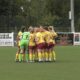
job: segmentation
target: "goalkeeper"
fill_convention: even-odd
[[[22,36],[20,43],[20,48],[21,50],[19,56],[19,62],[24,61],[26,58],[26,61],[28,61],[28,50],[29,40],[30,32],[27,31],[29,30],[24,29],[24,33],[23,31]],[[27,53],[25,52],[26,50],[27,52]],[[25,53],[26,53],[26,54],[25,55]]]

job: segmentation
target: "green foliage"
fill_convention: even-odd
[[[64,27],[65,29],[65,26],[68,27],[72,26],[70,24],[69,18],[70,4],[70,0],[0,0],[0,21],[2,21],[1,23],[0,23],[1,27],[5,27],[5,24],[10,27],[12,26],[16,27],[15,26],[19,27],[21,25],[28,25],[26,26],[33,25],[41,25],[39,24],[46,25],[53,25],[57,27]],[[80,0],[74,0],[75,17],[75,26],[78,28],[77,26],[79,26],[80,14]],[[4,23],[3,22],[3,20],[1,20],[2,15],[6,16]],[[8,23],[6,22],[8,19]],[[2,23],[3,23],[3,25],[1,24]],[[19,17],[16,17],[17,16]]]

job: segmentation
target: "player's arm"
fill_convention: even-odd
[[[18,45],[22,35],[19,33],[18,34],[16,38],[16,41],[17,45]]]
[[[52,30],[53,36],[55,36],[56,38],[57,35],[53,27],[52,26]]]
[[[16,40],[19,41],[20,39],[18,35],[17,34]]]
[[[55,31],[53,34],[55,38],[58,37],[57,33]]]
[[[18,45],[18,42],[19,40],[17,35],[16,40],[16,45]]]

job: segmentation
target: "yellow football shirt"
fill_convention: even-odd
[[[30,46],[35,46],[35,37],[34,33],[32,33],[34,34],[30,33],[29,45]]]
[[[22,34],[21,30],[20,32],[19,30],[17,37],[18,39],[17,44],[18,42],[18,46],[20,46],[20,42]]]
[[[49,32],[51,33],[51,37],[53,41],[54,45],[55,43],[55,37],[57,37],[58,36],[56,32]]]
[[[43,34],[41,32],[37,32],[39,33],[36,33],[36,42],[37,44],[44,43],[45,42]]]

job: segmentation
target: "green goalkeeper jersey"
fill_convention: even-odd
[[[20,40],[29,40],[30,32],[23,32],[22,35],[22,39]]]
[[[30,32],[23,32],[22,35],[20,43],[20,47],[23,48],[25,47],[23,46],[28,47],[29,42]]]

